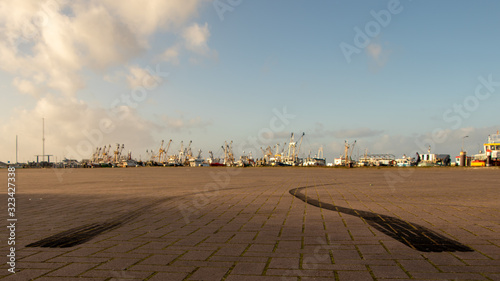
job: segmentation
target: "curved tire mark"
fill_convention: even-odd
[[[467,246],[433,231],[423,226],[405,221],[391,216],[383,215],[371,212],[354,209],[338,206],[320,201],[304,195],[300,191],[312,186],[306,186],[289,190],[290,194],[308,204],[321,208],[339,212],[364,219],[368,224],[381,232],[398,241],[416,250],[424,252],[469,252],[474,250]]]
[[[119,216],[114,217],[108,220],[101,222],[88,224],[70,229],[48,237],[33,243],[28,244],[27,247],[63,248],[76,246],[85,243],[102,234],[120,227],[145,213],[147,211],[167,201],[174,199],[195,195],[203,192],[195,192],[182,195],[164,198],[157,200],[150,204]],[[225,188],[220,190],[225,190],[243,189],[243,187],[239,187],[235,188]],[[208,192],[217,192],[218,190]]]

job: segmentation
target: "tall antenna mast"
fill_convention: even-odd
[[[42,162],[44,161],[45,157],[45,144],[44,129],[44,118],[42,118],[42,140],[43,144],[42,151]]]
[[[16,165],[18,162],[18,135],[16,135]]]

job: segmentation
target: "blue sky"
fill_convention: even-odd
[[[178,148],[181,141],[193,140],[193,148],[218,153],[223,142],[233,140],[237,155],[250,149],[255,157],[261,157],[260,148],[289,141],[290,132],[306,133],[301,151],[315,153],[322,144],[329,163],[342,152],[344,140],[357,141],[357,149],[373,153],[414,154],[424,152],[429,144],[435,152],[457,155],[460,150],[463,136],[468,135],[465,148],[476,154],[489,134],[500,128],[497,109],[500,99],[499,44],[499,1],[466,1],[244,1],[150,1],[141,6],[129,0],[120,4],[109,1],[81,1],[76,3],[52,0],[47,2],[15,1],[1,8],[0,29],[4,34],[0,47],[0,57],[4,63],[0,66],[2,138],[0,161],[14,161],[15,136],[20,135],[20,161],[33,161],[33,155],[41,153],[41,118],[46,120],[46,151],[59,157],[88,158],[86,147],[122,143],[137,157],[144,157],[146,149],[157,149],[162,139],[173,139],[171,151]],[[283,109],[294,117],[281,126],[269,125]],[[115,128],[108,132],[98,126],[102,120],[111,120]],[[131,104],[121,101],[122,96],[134,99],[132,93],[145,95]],[[117,106],[128,115],[118,120],[111,112]],[[352,46],[358,52],[346,56],[340,46]],[[365,44],[356,44],[356,36],[366,36]],[[217,11],[216,6],[231,8],[225,12]],[[373,14],[381,15],[383,22],[377,21]]]

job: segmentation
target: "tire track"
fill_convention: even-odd
[[[289,190],[290,194],[308,204],[321,208],[339,212],[364,219],[369,225],[392,238],[416,250],[424,252],[471,252],[473,249],[423,226],[405,221],[395,217],[354,209],[338,206],[320,201],[304,195],[301,191],[312,186],[305,186]],[[331,185],[333,184],[323,184],[320,186]]]
[[[215,192],[229,190],[242,189],[246,187],[238,187],[236,188],[228,188],[211,191],[196,192],[177,196],[168,197],[157,200],[146,206],[144,206],[135,210],[102,222],[98,222],[76,227],[56,234],[33,243],[28,244],[26,247],[64,248],[76,246],[89,241],[102,234],[116,229],[142,215],[148,211],[168,201],[198,194],[208,192]]]

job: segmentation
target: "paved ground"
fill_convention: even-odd
[[[0,267],[0,280],[239,280],[443,280],[500,280],[500,169],[425,168],[413,169],[389,169],[365,168],[349,169],[303,168],[156,168],[40,170],[16,170],[16,274],[9,274],[7,263]],[[7,241],[8,233],[4,226],[0,249],[5,261],[9,252]],[[7,170],[0,170],[0,180],[7,190]],[[0,200],[7,210],[7,194],[3,191]],[[7,226],[5,209],[1,218]]]

